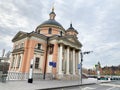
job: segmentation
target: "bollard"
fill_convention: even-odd
[[[29,75],[28,83],[33,83],[33,59],[32,59],[30,64],[30,68]]]

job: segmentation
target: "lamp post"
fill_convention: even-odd
[[[81,78],[81,85],[82,83],[82,65],[83,59],[83,55],[88,54],[94,51],[84,51],[86,52],[82,52],[80,53],[81,57],[81,64],[80,62],[81,66],[81,76],[80,74]]]

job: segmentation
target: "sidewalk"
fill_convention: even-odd
[[[33,81],[33,83],[29,83],[26,81],[8,81],[5,83],[1,83],[0,81],[0,90],[34,90],[39,89],[40,90],[44,90],[48,88],[64,87],[71,86],[75,86],[80,85],[80,79],[79,81],[77,80],[66,80],[68,81],[62,80],[42,80],[40,81]],[[93,84],[97,83],[97,80],[95,79],[83,79],[83,85],[88,84]]]

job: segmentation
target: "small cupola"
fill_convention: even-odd
[[[53,6],[52,11],[49,15],[51,20],[54,20],[56,15],[54,11],[54,7]]]
[[[72,24],[71,22],[69,29],[74,29],[72,26]]]
[[[69,35],[77,36],[78,33],[77,30],[74,29],[72,25],[72,23],[71,23],[69,28],[66,30],[66,34]]]

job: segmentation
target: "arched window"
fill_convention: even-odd
[[[64,35],[63,34],[62,30],[61,32],[60,30],[60,36]]]
[[[38,30],[38,34],[40,34],[40,30]]]
[[[52,28],[49,28],[48,30],[48,34],[52,34]]]

